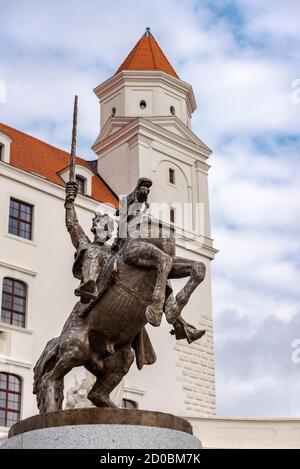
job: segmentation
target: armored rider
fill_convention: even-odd
[[[111,247],[106,243],[112,236],[114,225],[113,221],[108,214],[95,213],[92,223],[91,231],[94,235],[94,241],[90,240],[79,223],[75,209],[74,202],[78,193],[78,184],[74,181],[66,182],[66,197],[65,201],[66,219],[66,226],[71,238],[72,244],[76,248],[75,259],[73,266],[73,276],[81,280],[79,287],[75,291],[75,295],[80,297],[81,303],[89,303],[89,301],[97,298],[98,294],[97,282],[105,266],[112,255]]]

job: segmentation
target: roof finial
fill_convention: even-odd
[[[151,35],[150,28],[151,27],[146,27],[145,37],[146,36],[147,37]]]

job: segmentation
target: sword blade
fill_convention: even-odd
[[[75,169],[76,149],[77,128],[78,101],[78,97],[79,96],[75,95],[74,104],[73,117],[72,138],[70,160],[70,161],[69,181],[74,183],[76,179],[75,176]]]

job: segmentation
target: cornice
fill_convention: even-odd
[[[164,83],[173,88],[182,91],[187,97],[187,104],[192,114],[197,108],[195,97],[193,91],[192,86],[186,82],[175,77],[171,76],[164,72],[158,71],[122,71],[116,75],[114,75],[96,87],[93,91],[100,100],[104,98],[106,94],[108,94],[123,86],[127,83],[134,83],[137,79],[141,85],[142,84],[150,81],[148,80]]]
[[[10,365],[23,368],[30,369],[32,368],[33,364],[33,363],[19,361],[19,360],[9,358],[9,357],[0,356],[0,364],[6,365]]]
[[[0,266],[11,270],[20,272],[34,277],[37,276],[37,272],[24,267],[8,263],[9,262],[0,261]]]
[[[161,127],[147,119],[136,117],[122,128],[102,140],[99,136],[93,145],[92,150],[104,157],[107,149],[112,147],[117,146],[133,137],[135,134],[140,133],[146,136],[150,133],[154,136],[153,139],[159,137],[166,141],[170,142],[183,149],[188,155],[196,157],[206,160],[211,154],[210,150],[180,136],[168,130]]]
[[[62,200],[62,202],[65,198],[65,187],[54,183],[45,178],[33,173],[25,171],[21,169],[6,163],[0,162],[0,176],[10,179],[15,182],[28,186],[35,190],[42,192]],[[78,194],[76,201],[76,206],[81,207],[92,212],[94,212],[96,208],[103,206],[103,210],[108,210],[109,207],[113,215],[115,209],[111,208],[109,204],[102,203],[90,197],[88,197]]]

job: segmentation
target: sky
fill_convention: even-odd
[[[180,77],[193,85],[198,107],[193,116],[192,129],[213,151],[209,180],[212,229],[215,246],[220,251],[212,265],[214,331],[215,335],[217,403],[217,415],[244,417],[300,417],[300,364],[291,355],[300,344],[300,134],[300,2],[296,0],[151,0],[115,0],[111,2],[100,0],[47,0],[0,0],[0,84],[5,82],[6,100],[0,104],[0,120],[57,146],[69,150],[73,95],[78,92],[80,99],[78,154],[91,158],[93,154],[90,148],[99,132],[99,105],[92,89],[112,75],[148,26]]]

